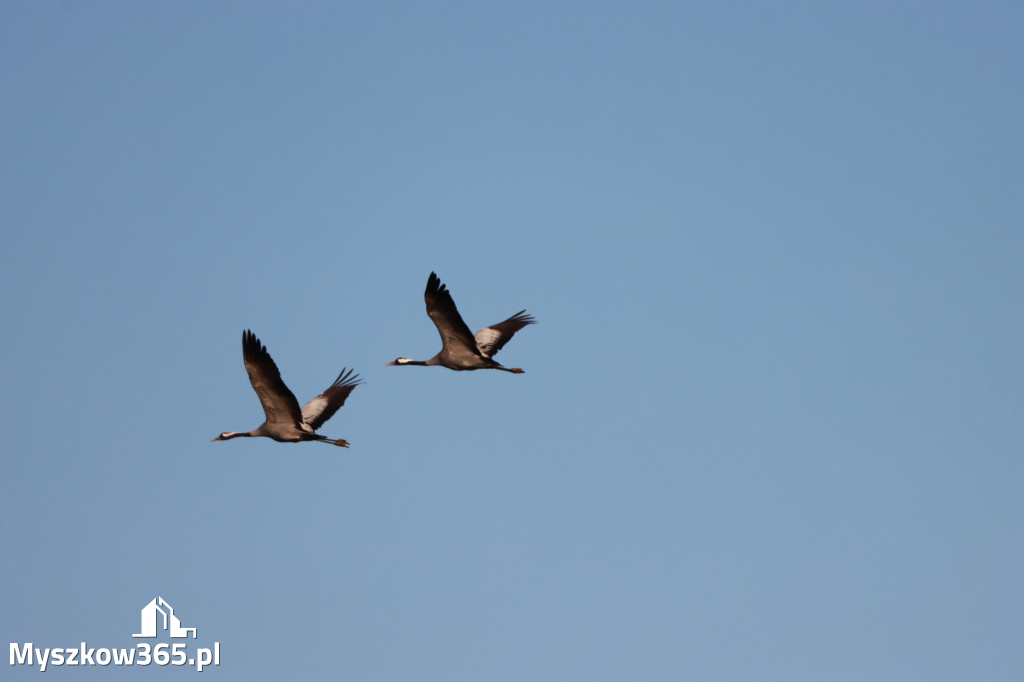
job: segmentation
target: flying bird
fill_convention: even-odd
[[[243,359],[252,386],[259,398],[267,420],[258,428],[248,432],[224,432],[212,441],[226,440],[238,437],[267,437],[279,442],[317,441],[348,448],[348,442],[342,439],[332,439],[316,433],[317,429],[330,419],[345,402],[352,390],[360,383],[358,375],[353,375],[353,370],[343,369],[331,386],[300,409],[298,401],[282,380],[279,370],[265,347],[252,331],[246,330],[243,334]]]
[[[416,361],[401,356],[386,366],[400,366],[413,365],[430,366],[439,365],[456,371],[486,369],[497,369],[518,374],[525,372],[520,368],[507,368],[492,359],[514,334],[528,324],[536,323],[534,318],[523,310],[504,321],[482,329],[473,335],[459,313],[449,291],[433,271],[429,277],[424,296],[428,315],[437,327],[443,346],[438,354],[426,361]]]

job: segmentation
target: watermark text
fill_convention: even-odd
[[[38,665],[43,672],[49,666],[110,665],[123,666],[155,664],[159,666],[194,666],[199,673],[208,665],[220,666],[220,643],[215,641],[213,649],[198,648],[195,656],[189,656],[186,643],[164,643],[153,646],[147,643],[141,643],[132,648],[89,648],[84,641],[76,648],[39,648],[30,643],[10,643],[10,665]]]

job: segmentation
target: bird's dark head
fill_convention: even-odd
[[[412,364],[414,361],[408,358],[400,357],[395,360],[386,364],[385,366],[392,366],[405,365]]]
[[[224,432],[210,442],[231,439],[239,437],[250,437],[262,435],[260,429],[255,431],[247,432]]]

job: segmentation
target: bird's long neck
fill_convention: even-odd
[[[258,430],[247,432],[227,432],[221,435],[221,439],[224,440],[231,439],[239,437],[253,437],[261,435],[257,433]]]

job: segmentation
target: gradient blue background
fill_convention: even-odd
[[[199,635],[189,649],[221,642],[223,663],[204,680],[1010,681],[1024,679],[1024,86],[1024,6],[1016,2],[646,2],[7,2],[0,3],[0,249],[3,494],[0,498],[0,641],[59,647],[134,647],[141,607],[160,594]],[[303,403],[347,365],[366,379],[322,432],[350,440],[351,450],[253,440],[209,443],[220,431],[254,429],[263,417],[241,362],[242,330],[256,331]],[[441,347],[421,297],[430,270],[439,272],[474,331],[524,308],[537,317],[497,358],[527,374],[383,367],[398,355],[426,359]],[[49,679],[192,677],[185,669],[50,668]],[[0,676],[34,680],[38,671],[5,665]]]

